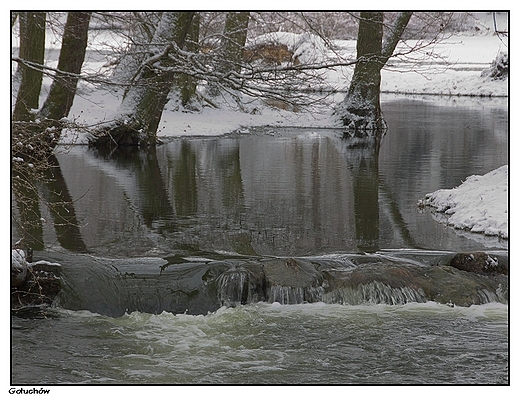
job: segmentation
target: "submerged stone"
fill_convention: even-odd
[[[86,309],[111,316],[117,316],[134,311],[157,313],[165,311],[174,313],[205,314],[216,311],[222,306],[231,307],[260,302],[288,304],[299,304],[320,302],[345,305],[382,304],[396,305],[416,302],[421,303],[431,301],[449,305],[466,306],[496,302],[508,304],[508,276],[501,273],[477,273],[458,269],[450,264],[454,254],[429,255],[421,260],[412,258],[410,254],[400,257],[381,254],[350,254],[308,258],[261,258],[255,257],[214,261],[187,261],[166,266],[160,265],[163,261],[146,260],[146,265],[140,265],[141,258],[91,261],[91,257],[77,255],[71,265],[63,265],[63,288],[54,303],[66,309]],[[17,289],[13,297],[13,305],[19,303],[16,299],[33,297],[42,299],[34,281],[31,287]],[[58,290],[58,280],[50,277],[43,296],[52,297]],[[52,267],[40,267],[40,274],[51,272],[56,275]],[[85,259],[89,270],[76,264]],[[508,258],[500,256],[500,260],[506,262]]]
[[[473,253],[457,253],[450,262],[449,265],[463,271],[485,274],[501,274],[508,275],[508,268],[503,264],[499,262],[498,258],[492,256],[484,252],[475,252]]]
[[[276,259],[262,262],[266,280],[267,292],[266,301],[271,302],[277,302],[283,304],[292,304],[309,303],[322,301],[323,289],[323,276],[310,261],[301,259],[289,258],[285,259]]]
[[[451,304],[461,306],[467,306],[492,302],[508,303],[508,279],[506,275],[501,275],[492,277],[460,270],[450,266],[418,266],[399,263],[375,263],[362,265],[352,270],[329,278],[330,285],[325,290],[324,301],[330,303],[337,303],[354,305],[367,303],[402,304],[412,302],[420,302],[433,301],[443,304]]]

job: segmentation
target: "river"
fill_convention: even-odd
[[[40,231],[46,248],[34,252],[35,259],[61,263],[64,287],[54,306],[42,312],[12,316],[12,384],[329,384],[508,384],[509,376],[508,292],[500,293],[503,287],[473,275],[447,271],[442,267],[455,251],[487,251],[508,264],[508,241],[452,229],[436,219],[438,215],[416,205],[418,200],[436,189],[457,187],[470,174],[484,174],[509,162],[507,100],[490,103],[483,99],[438,102],[393,98],[382,103],[389,129],[380,144],[343,138],[341,131],[305,128],[260,128],[221,137],[172,139],[153,150],[128,149],[99,152],[82,146],[60,147],[55,183],[46,188],[69,198],[67,226],[55,226],[48,220]],[[43,207],[42,216],[52,219],[52,214]],[[21,236],[13,229],[13,239]]]

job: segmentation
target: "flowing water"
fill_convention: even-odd
[[[107,384],[213,384],[232,383],[255,384],[426,384],[508,384],[509,376],[508,277],[466,273],[444,265],[459,251],[486,251],[508,266],[508,241],[448,228],[431,211],[418,208],[415,202],[436,189],[457,187],[468,175],[482,174],[508,163],[508,103],[429,103],[423,100],[392,100],[382,104],[390,128],[380,145],[343,138],[339,130],[264,128],[217,138],[185,138],[172,140],[154,150],[93,151],[85,147],[69,147],[59,154],[54,184],[47,187],[67,198],[68,226],[55,226],[48,220],[39,231],[47,248],[35,252],[35,258],[62,264],[63,289],[52,308],[12,316],[12,384],[102,383]],[[53,218],[43,207],[41,217]]]
[[[508,382],[507,306],[492,304],[462,308],[430,303],[412,303],[404,305],[368,305],[350,306],[318,303],[312,304],[288,305],[258,303],[234,308],[224,308],[207,315],[133,313],[115,318],[84,311],[59,311],[56,317],[42,320],[14,318],[13,332],[21,342],[13,345],[13,357],[24,361],[14,366],[16,383],[76,383],[111,384],[115,383],[206,384],[238,383],[249,384],[473,384],[503,384]]]

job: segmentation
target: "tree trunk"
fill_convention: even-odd
[[[43,65],[45,48],[45,22],[46,14],[42,12],[33,13],[29,12],[24,12],[19,15],[20,27],[20,42],[19,57],[22,61],[19,65],[19,69],[21,79],[13,114],[13,121],[34,121],[35,116],[31,110],[39,108],[39,97],[41,89],[43,74],[40,65]]]
[[[84,60],[86,51],[88,34],[88,28],[90,20],[91,12],[69,12],[64,31],[58,64],[58,71],[55,76],[48,95],[44,104],[38,115],[39,118],[54,120],[58,120],[67,117],[72,106],[81,70]]]
[[[383,130],[384,125],[380,107],[381,57],[383,30],[383,12],[361,12],[360,17],[357,45],[357,61],[347,96],[342,104],[341,118],[343,125],[355,131],[356,136],[363,136],[371,131]]]
[[[175,62],[170,55],[175,46],[182,50],[185,46],[186,38],[190,29],[195,12],[164,12],[151,42],[148,57],[138,71],[134,80],[125,93],[119,111],[119,116],[115,123],[104,130],[100,131],[90,145],[99,146],[107,146],[153,144],[157,141],[156,134],[163,110],[173,87],[178,84],[178,74],[168,69],[175,67]],[[180,97],[180,88],[177,93]]]
[[[242,54],[246,41],[250,12],[227,12],[225,25],[216,61],[215,69],[222,77],[231,73],[240,73],[242,60]],[[210,96],[215,96],[221,93],[221,88],[227,85],[221,81],[211,83],[208,91]]]
[[[14,25],[19,14],[18,12],[11,12],[11,27],[12,29]]]
[[[221,60],[220,67],[221,71],[231,70],[238,73],[241,69],[242,57],[242,52],[246,42],[247,36],[248,25],[250,14],[249,12],[228,12],[226,19],[223,37],[221,47]]]
[[[389,33],[384,41],[382,50],[383,64],[384,65],[392,55],[408,24],[413,12],[403,12],[398,15],[396,20],[391,28]]]
[[[197,80],[193,77],[186,74],[181,74],[178,78],[178,83],[180,90],[180,96],[182,107],[189,107],[191,102],[195,96],[197,87]],[[194,16],[187,35],[185,47],[187,51],[194,53],[198,53],[199,49],[200,14],[201,13],[196,13]]]
[[[360,17],[357,45],[357,61],[348,93],[337,111],[343,125],[354,132],[354,136],[360,137],[381,135],[386,130],[386,124],[381,112],[380,99],[381,70],[392,54],[407,25],[412,13],[401,13],[390,30],[390,34],[383,45],[383,20],[384,14],[380,12],[361,12]]]

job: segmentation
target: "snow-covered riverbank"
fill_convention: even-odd
[[[436,208],[437,212],[445,214],[450,217],[439,216],[438,220],[456,228],[508,239],[508,165],[503,166],[484,175],[471,175],[459,186],[453,189],[442,189],[426,195],[425,199],[420,201],[419,205],[427,205]]]
[[[508,80],[494,80],[488,77],[482,77],[481,73],[490,66],[500,52],[508,52],[503,40],[494,35],[481,35],[477,36],[455,36],[430,48],[435,54],[430,62],[419,59],[425,55],[417,54],[416,63],[396,60],[391,62],[390,66],[382,71],[382,82],[381,86],[383,93],[394,93],[411,95],[419,100],[425,97],[430,101],[442,103],[454,98],[485,96],[500,99],[481,99],[486,106],[503,105],[504,98],[508,96]],[[332,128],[338,126],[332,114],[335,104],[342,100],[345,93],[339,92],[326,104],[298,112],[287,111],[267,106],[260,100],[253,101],[247,106],[255,110],[251,112],[241,112],[225,107],[217,109],[207,107],[201,112],[181,112],[174,109],[174,103],[167,103],[159,125],[158,136],[164,138],[191,136],[218,136],[236,131],[247,132],[248,128],[259,126]],[[110,119],[117,110],[121,100],[119,95],[82,84],[76,97],[69,118],[88,125],[105,122]],[[342,91],[347,91],[353,67],[330,70],[324,75],[328,85]],[[346,58],[355,56],[355,41],[342,41],[337,43]],[[87,66],[94,70],[101,67],[101,62]],[[84,138],[76,136],[74,140],[77,144],[84,142]],[[73,140],[71,136],[65,134],[63,142],[69,142]],[[384,105],[384,101],[394,96],[383,94],[382,100]]]

